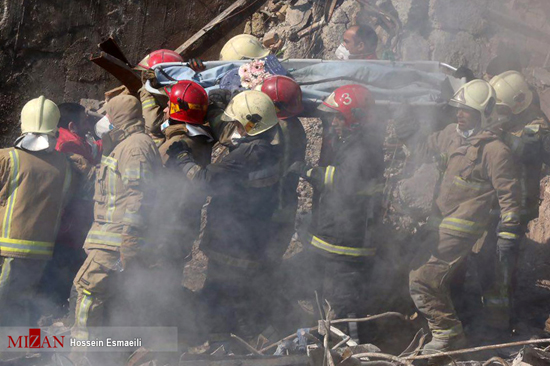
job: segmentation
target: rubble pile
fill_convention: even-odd
[[[540,216],[530,223],[519,270],[516,308],[521,309],[514,335],[507,343],[495,344],[488,338],[478,347],[422,355],[421,350],[427,340],[426,323],[415,312],[408,291],[408,264],[416,249],[409,241],[425,224],[430,212],[439,175],[436,164],[425,164],[415,171],[407,171],[408,150],[396,136],[394,128],[397,114],[386,110],[382,120],[387,133],[384,143],[385,171],[384,210],[376,213],[396,235],[385,239],[392,244],[380,249],[380,259],[372,267],[371,286],[377,296],[370,300],[376,315],[360,318],[335,319],[329,302],[323,299],[300,305],[317,324],[299,330],[281,339],[281,334],[264,332],[253,339],[231,334],[231,340],[220,345],[214,342],[188,348],[183,354],[159,355],[141,348],[127,360],[129,366],[177,365],[354,366],[424,365],[430,359],[430,364],[526,366],[550,365],[550,339],[545,338],[542,327],[550,309],[549,295],[550,285],[550,178],[542,180]],[[439,61],[455,68],[465,66],[481,78],[493,56],[514,48],[521,56],[526,75],[539,92],[543,111],[550,112],[550,38],[544,39],[550,32],[550,5],[540,0],[269,0],[265,7],[243,22],[244,32],[262,39],[263,44],[281,59],[334,59],[344,31],[352,25],[367,24],[376,29],[379,39],[377,54],[380,59],[394,61]],[[0,105],[0,115],[15,122],[2,124],[2,142],[7,145],[12,142],[16,124],[13,116],[30,84],[43,93],[57,94],[60,99],[84,98],[79,101],[90,110],[100,112],[105,106],[96,100],[112,82],[96,68],[89,66],[92,71],[79,73],[86,59],[83,52],[92,40],[81,34],[101,21],[98,13],[114,18],[109,29],[123,39],[130,56],[136,59],[153,45],[176,48],[184,36],[182,32],[161,41],[141,33],[153,19],[165,28],[156,35],[162,37],[184,26],[175,19],[181,16],[180,11],[161,11],[142,9],[129,3],[123,8],[91,3],[84,11],[91,18],[84,24],[72,24],[62,31],[74,37],[57,37],[64,19],[53,16],[57,6],[47,8],[54,22],[48,31],[46,25],[35,35],[18,28],[25,16],[38,19],[37,7],[6,5],[0,25],[0,39],[9,37],[0,59],[0,70],[10,77],[6,81],[6,96]],[[208,258],[198,248],[199,238],[192,251],[193,260],[186,262],[184,286],[194,293],[203,287]],[[306,162],[312,166],[318,165],[323,134],[320,120],[313,118],[301,118],[307,137]],[[57,355],[31,354],[4,361],[8,365],[59,365],[70,363]],[[313,207],[313,187],[301,179],[298,188],[299,207],[296,221],[299,226]],[[190,11],[186,4],[186,19],[190,29],[200,29],[188,14],[197,15],[196,22],[210,19],[212,14]],[[425,135],[435,129],[435,114],[419,122]],[[283,259],[291,258],[302,250],[296,235]],[[46,323],[57,333],[69,332],[63,323],[50,318]],[[476,318],[466,313],[465,333],[476,332]],[[480,300],[479,287],[463,294],[465,302],[469,297]],[[212,154],[214,162],[226,153],[219,145]],[[141,82],[127,62],[125,66],[133,76],[133,81],[141,86]],[[230,3],[217,1],[215,15]],[[130,24],[140,18],[141,25],[136,29]],[[27,49],[21,47],[20,37],[26,38]],[[44,75],[44,80],[37,81],[30,75]],[[382,224],[377,236],[387,235]],[[30,61],[25,65],[15,62],[19,58]],[[162,22],[148,12],[164,16]],[[477,283],[465,275],[463,282]],[[53,82],[65,74],[63,83]],[[359,338],[370,340],[365,344],[359,344]],[[207,218],[203,207],[202,226]],[[155,5],[173,6],[157,1]],[[109,59],[102,53],[98,59]],[[69,13],[77,11],[70,5]]]

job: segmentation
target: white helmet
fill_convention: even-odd
[[[33,99],[26,103],[21,112],[21,128],[22,134],[30,133],[45,134],[55,136],[58,130],[57,126],[60,118],[60,112],[56,104],[43,96]]]
[[[235,96],[230,102],[226,108],[221,118],[225,121],[238,121],[244,128],[249,136],[254,136],[262,133],[274,127],[278,122],[275,106],[269,96],[259,91],[250,90],[242,92]]]
[[[220,53],[220,60],[224,61],[231,60],[238,60],[262,58],[267,56],[270,54],[270,50],[266,49],[256,37],[246,34],[240,34],[230,39],[223,47]]]
[[[497,96],[497,106],[506,106],[510,108],[511,112],[515,115],[519,114],[527,109],[531,104],[533,100],[533,94],[523,75],[516,71],[507,71],[492,78],[490,84],[495,89]]]
[[[481,127],[487,127],[496,121],[495,115],[496,93],[492,86],[487,82],[477,78],[462,86],[455,94],[449,102],[449,105],[459,108],[462,108],[476,111],[480,113],[481,117]]]

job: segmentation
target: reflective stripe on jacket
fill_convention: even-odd
[[[332,154],[329,158],[325,167],[315,167],[309,180],[314,188],[314,198],[312,213],[312,222],[308,230],[310,238],[306,240],[306,244],[311,244],[311,248],[329,256],[335,255],[346,256],[351,259],[355,257],[370,256],[375,254],[374,244],[371,239],[371,235],[375,227],[380,206],[383,187],[383,175],[384,171],[383,152],[380,135],[369,126],[370,131],[356,131],[345,139],[335,142]]]
[[[107,107],[111,122],[116,128],[108,133],[113,141],[113,147],[108,156],[103,156],[96,173],[94,200],[94,222],[86,239],[84,247],[88,249],[101,249],[116,250],[122,243],[123,235],[129,235],[136,238],[143,237],[148,223],[148,215],[151,211],[155,200],[155,188],[153,180],[162,164],[158,150],[151,137],[144,133],[144,128],[138,103],[134,99],[117,97],[108,103]]]
[[[425,144],[419,147],[420,152],[424,151],[432,156],[439,156],[443,154],[447,160],[445,170],[436,200],[436,204],[442,216],[440,230],[450,234],[464,237],[479,238],[483,233],[489,219],[489,212],[496,200],[501,208],[501,214],[500,237],[518,235],[520,223],[519,217],[521,202],[521,193],[518,175],[518,168],[514,161],[510,149],[491,132],[487,131],[482,131],[467,139],[460,136],[456,130],[456,124],[451,124],[441,131],[430,136]]]
[[[122,234],[133,232],[133,236],[141,236],[148,222],[148,214],[152,209],[154,202],[154,195],[153,178],[155,173],[161,166],[160,156],[151,138],[143,133],[134,133],[117,145],[109,156],[103,156],[96,177],[94,200],[94,222],[86,239],[85,248],[119,247],[122,242]]]
[[[139,98],[142,104],[142,112],[145,123],[145,132],[153,136],[156,141],[158,147],[165,140],[161,130],[161,126],[164,120],[164,110],[168,102],[168,97],[160,95],[154,95],[149,92],[143,86],[139,91]]]
[[[36,259],[51,259],[63,208],[67,203],[72,181],[72,172],[66,156],[58,151],[33,153],[13,148],[0,150],[0,217],[1,221],[0,240],[0,256]]]

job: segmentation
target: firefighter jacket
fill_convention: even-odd
[[[169,157],[166,152],[170,146],[175,142],[182,140],[188,145],[191,150],[194,161],[198,164],[203,167],[209,164],[211,159],[212,148],[214,144],[213,138],[209,136],[209,133],[206,127],[199,127],[205,129],[205,134],[191,136],[185,123],[170,125],[164,132],[167,140],[158,148],[164,165],[166,163]]]
[[[153,178],[162,165],[158,150],[150,136],[145,133],[139,104],[135,98],[130,96],[120,96],[111,100],[106,107],[111,122],[115,128],[108,133],[108,138],[104,140],[102,161],[96,173],[94,200],[94,222],[86,239],[84,249],[96,249],[119,250],[124,234],[136,238],[142,238],[147,227],[148,215],[152,209],[155,198],[155,188],[153,184]]]
[[[430,223],[439,225],[439,230],[452,235],[476,239],[482,235],[486,228],[493,203],[497,200],[501,210],[501,219],[499,227],[499,237],[516,240],[521,235],[520,220],[521,190],[517,176],[518,170],[510,150],[492,131],[481,131],[466,139],[457,134],[457,124],[451,124],[443,130],[429,136],[427,141],[418,146],[418,152],[437,158],[444,172],[435,201],[440,217],[432,215]]]
[[[285,173],[294,162],[304,162],[307,142],[306,134],[302,124],[298,118],[294,117],[279,121],[279,130],[280,136],[277,140],[281,142],[281,146],[283,153],[281,164]],[[286,174],[283,178],[279,187],[278,207],[273,216],[273,221],[282,223],[286,223],[294,227],[295,216],[298,204],[298,199],[297,188],[299,180],[299,176],[292,174]]]
[[[157,203],[151,219],[152,231],[158,260],[168,259],[173,263],[184,264],[184,258],[190,254],[194,242],[199,236],[201,220],[201,210],[206,201],[207,194],[201,185],[192,184],[181,177],[181,172],[170,168],[162,169],[156,184],[162,188],[157,195]],[[204,135],[189,136],[189,132],[186,124],[174,124],[164,130],[166,137],[166,142],[161,145],[159,149],[162,160],[165,165],[169,157],[167,153],[168,148],[175,142],[183,140],[190,147],[193,158],[200,167],[206,167],[210,162],[214,140],[206,134]],[[201,127],[207,131],[206,127]]]
[[[333,155],[329,159],[327,166],[314,168],[309,172],[313,172],[312,178],[319,177],[315,179],[309,179],[318,198],[314,203],[311,224],[305,238],[303,232],[300,233],[302,241],[308,242],[313,250],[326,255],[351,260],[374,255],[376,250],[370,236],[375,219],[374,215],[379,213],[383,184],[384,163],[383,158],[382,138],[371,132],[361,130],[357,130],[348,136],[342,139],[335,140],[332,150]]]
[[[179,167],[190,180],[206,186],[211,199],[207,209],[207,222],[201,243],[201,247],[211,260],[222,262],[230,266],[248,269],[258,269],[272,228],[271,219],[278,205],[278,186],[282,175],[281,164],[282,154],[281,145],[277,140],[277,127],[254,137],[246,137],[219,162],[209,165],[204,168],[189,160],[183,160]]]
[[[543,163],[550,164],[550,125],[548,119],[540,109],[532,105],[524,112],[514,117],[512,121],[513,125],[504,135],[503,140],[509,146],[517,160],[521,172],[522,208],[522,222],[524,225],[534,218],[538,217],[538,212],[540,201],[540,184],[542,167]]]
[[[145,129],[146,133],[152,136],[158,147],[164,142],[164,136],[161,130],[161,126],[164,120],[164,110],[168,103],[168,98],[167,96],[151,94],[144,86],[139,91],[139,98],[142,104],[142,113],[145,124]]]
[[[30,152],[16,148],[0,149],[0,219],[0,255],[4,257],[10,257],[47,260],[51,259],[63,209],[72,190],[72,171],[66,155],[58,151],[46,152]]]

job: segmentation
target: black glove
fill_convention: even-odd
[[[167,151],[167,155],[171,158],[175,158],[176,157],[182,153],[189,153],[191,150],[187,144],[184,140],[180,140],[180,141],[175,142],[170,145]]]
[[[467,83],[468,82],[473,80],[476,79],[476,78],[472,70],[464,66],[460,66],[452,75],[456,78],[466,78]]]
[[[418,131],[419,127],[417,121],[412,118],[408,120],[403,119],[397,120],[396,119],[394,123],[396,136],[399,140],[406,141]]]
[[[500,262],[504,262],[509,260],[510,258],[514,258],[517,254],[519,247],[519,239],[505,239],[499,237],[497,241],[497,251],[498,257]]]
[[[303,178],[307,178],[307,173],[311,168],[305,162],[301,162],[297,161],[292,164],[289,168],[286,173],[288,175],[292,174],[297,175]]]
[[[395,109],[392,114],[396,136],[399,140],[405,141],[417,132],[419,128],[418,122],[413,114],[410,106],[406,104],[402,104]]]
[[[166,163],[166,167],[171,168],[171,167],[180,166],[194,161],[191,155],[191,150],[185,141],[181,140],[170,145],[166,153],[169,157]]]
[[[221,109],[225,109],[229,103],[232,98],[232,94],[230,90],[224,89],[217,89],[210,91],[208,94],[209,102],[213,104],[217,107]]]
[[[523,151],[522,158],[523,162],[527,164],[531,164],[538,161],[543,153],[541,150],[541,141],[538,135],[528,134],[524,133],[521,137],[523,144]]]
[[[203,60],[201,60],[197,58],[192,58],[188,61],[188,65],[193,71],[197,72],[204,71],[206,68],[202,61]]]

